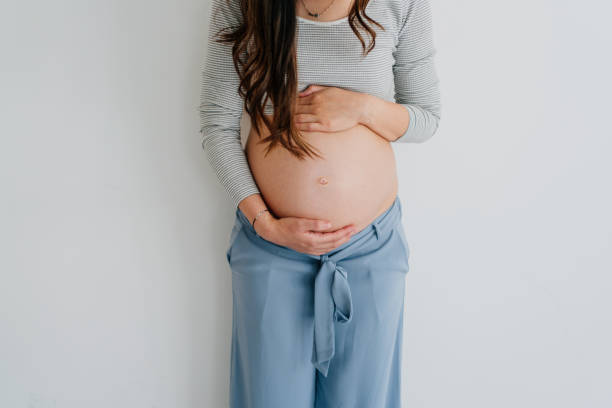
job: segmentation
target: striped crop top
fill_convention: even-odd
[[[437,130],[441,112],[437,73],[434,63],[435,50],[433,38],[431,8],[428,0],[370,0],[365,12],[387,30],[381,30],[378,26],[368,23],[377,33],[375,47],[364,58],[361,43],[350,27],[347,17],[327,22],[312,21],[298,16],[296,33],[297,49],[298,92],[313,84],[340,87],[353,91],[372,94],[383,99],[403,105],[410,113],[409,125],[404,134],[391,143],[422,142],[430,138]],[[233,64],[230,44],[212,41],[214,35],[220,28],[238,25],[241,15],[238,0],[212,0],[208,32],[207,56],[203,67],[199,109],[202,141],[209,162],[235,206],[251,194],[260,193],[249,167],[240,137],[240,122],[245,103],[238,93],[239,79]],[[358,25],[367,47],[371,37]],[[272,114],[273,108],[269,102],[264,108],[265,113]]]

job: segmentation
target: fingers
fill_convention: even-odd
[[[317,106],[311,103],[306,103],[305,100],[299,99],[296,104],[294,112],[295,114],[304,113],[314,113],[317,108]]]
[[[331,232],[310,232],[314,244],[327,244],[341,239],[346,236],[350,236],[354,231],[353,225],[351,224]]]
[[[338,239],[330,242],[322,246],[315,244],[311,244],[308,248],[307,252],[317,255],[320,255],[331,251],[338,247],[347,242],[351,239],[352,233],[347,234],[342,236]]]
[[[331,225],[327,220],[302,218],[297,218],[297,228],[294,232],[300,251],[312,254],[319,255],[331,251],[349,240],[355,232],[354,224],[350,224],[338,229],[331,231],[326,231]]]
[[[312,94],[308,94],[304,95],[300,95],[300,97],[296,100],[297,104],[305,106],[306,105],[312,105],[320,98],[314,98],[318,95]]]
[[[329,221],[320,219],[316,219],[300,218],[298,224],[303,230],[318,231],[322,231],[332,226]]]
[[[318,124],[320,123],[313,122],[309,123],[298,123],[296,127],[300,130],[314,132],[323,132],[329,130]]]
[[[352,224],[331,232],[327,232],[305,231],[305,237],[306,241],[304,243],[306,252],[312,253],[318,255],[331,251],[349,240],[355,231]]]
[[[317,122],[318,120],[318,116],[314,114],[310,113],[308,113],[304,111],[303,113],[299,113],[294,115],[297,124],[298,123],[302,123]]]

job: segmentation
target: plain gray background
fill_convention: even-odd
[[[231,319],[231,280],[224,253],[235,213],[209,167],[200,145],[197,109],[209,5],[207,1],[74,0],[17,2],[3,1],[0,16],[0,274],[0,406],[8,408],[186,408],[227,406]],[[424,145],[395,145],[412,267],[407,280],[404,356],[404,406],[412,408],[605,408],[612,406],[612,297],[611,103],[612,37],[608,23],[612,9],[605,1],[490,0],[432,1],[444,116],[438,133]]]

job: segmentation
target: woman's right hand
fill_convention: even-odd
[[[320,255],[328,252],[348,241],[355,231],[352,223],[336,230],[330,231],[324,231],[329,228],[329,223],[325,220],[295,217],[289,217],[277,218],[268,212],[266,215],[258,219],[255,223],[255,230],[261,237],[278,245],[285,246],[300,252],[316,255]]]

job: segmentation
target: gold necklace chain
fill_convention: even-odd
[[[314,17],[317,18],[322,14],[332,5],[335,0],[332,0],[328,6],[322,11],[318,13],[314,13],[310,12],[306,6],[306,5],[304,2],[304,0],[301,0],[304,7],[309,15]]]

